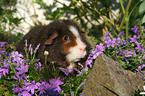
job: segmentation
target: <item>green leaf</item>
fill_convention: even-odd
[[[145,1],[143,1],[139,7],[139,14],[143,14],[141,13],[145,12],[145,7],[144,7],[145,5]]]
[[[145,14],[144,17],[142,19],[142,23],[145,23]]]

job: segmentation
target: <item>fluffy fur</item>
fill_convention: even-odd
[[[70,69],[68,68],[73,68],[77,66],[75,63],[76,62],[85,62],[87,56],[90,49],[90,45],[87,40],[84,32],[81,31],[81,30],[75,22],[68,20],[59,20],[55,21],[46,26],[38,26],[31,29],[23,38],[17,46],[16,49],[20,52],[24,53],[24,45],[25,47],[24,40],[26,40],[27,38],[28,44],[32,44],[33,49],[34,48],[40,43],[40,46],[39,51],[37,54],[37,58],[40,58],[40,61],[43,65],[45,61],[44,55],[44,51],[48,51],[49,53],[47,60],[48,65],[51,66],[51,62],[54,61],[56,61],[55,67],[62,67]]]
[[[70,53],[66,56],[69,61],[70,62],[74,61],[78,61],[80,58],[84,58],[87,52],[85,51],[87,51],[86,48],[86,44],[82,41],[77,29],[73,26],[70,26],[70,30],[73,34],[74,36],[75,34],[76,40],[75,38],[76,45],[72,47],[70,47],[69,52]]]

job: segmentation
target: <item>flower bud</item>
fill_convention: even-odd
[[[44,51],[44,55],[48,55],[50,53],[48,51]]]

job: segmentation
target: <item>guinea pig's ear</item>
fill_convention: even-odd
[[[50,39],[47,39],[44,43],[45,45],[49,45],[52,44],[54,38],[55,39],[57,36],[58,38],[58,33],[55,33],[48,38]]]

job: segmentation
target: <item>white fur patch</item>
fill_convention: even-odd
[[[70,30],[76,37],[80,37],[80,36],[77,29],[73,26],[70,26],[69,30],[70,28]]]
[[[70,65],[66,68],[69,69],[73,69],[74,67],[74,63],[70,63]]]
[[[74,26],[70,26],[69,30],[70,28],[70,30],[76,38],[76,41],[77,45],[72,47],[69,49],[69,53],[66,57],[69,62],[75,62],[80,60],[80,58],[85,58],[83,57],[87,54],[86,49],[86,45],[85,44],[81,39],[78,31]],[[69,68],[74,66],[72,65],[70,65]]]

